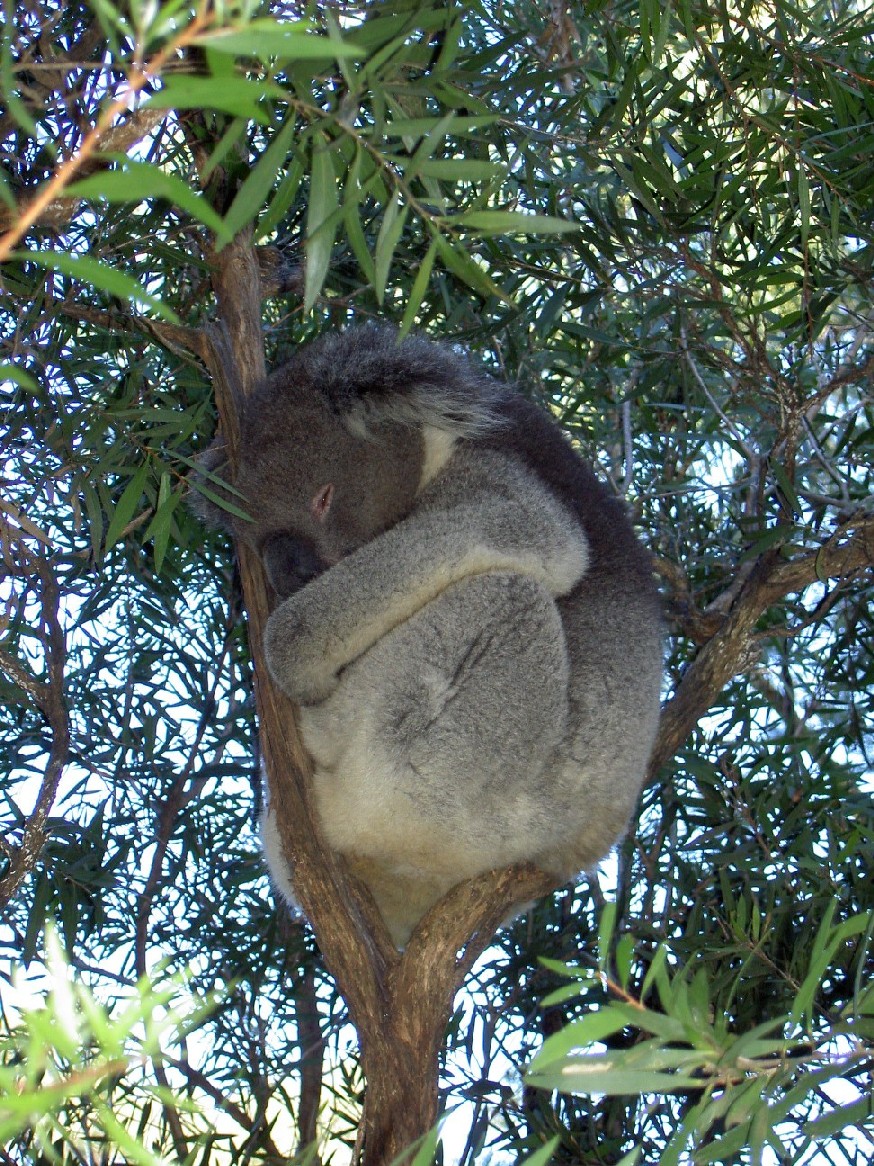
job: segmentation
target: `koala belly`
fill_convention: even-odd
[[[343,672],[338,688],[325,702],[301,710],[302,739],[315,761],[314,788],[317,807],[328,843],[344,855],[371,889],[395,939],[403,942],[419,917],[453,885],[482,871],[533,857],[563,828],[551,790],[551,767],[567,731],[568,656],[561,619],[551,595],[535,580],[506,572],[472,576],[452,586],[385,636]]]

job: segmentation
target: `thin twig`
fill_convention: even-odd
[[[189,26],[178,34],[146,64],[134,67],[128,77],[124,95],[112,101],[100,116],[94,126],[86,135],[76,153],[60,164],[53,175],[27,206],[18,210],[15,223],[0,239],[0,262],[7,260],[15,247],[31,226],[39,220],[53,202],[59,198],[64,190],[115,128],[113,124],[117,116],[128,107],[130,100],[161,73],[162,68],[179,50],[190,44],[205,31],[213,21],[214,15],[204,6]]]

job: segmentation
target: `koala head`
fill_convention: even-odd
[[[238,466],[232,477],[222,444],[217,443],[203,456],[202,466],[228,483],[235,494],[226,493],[207,481],[203,483],[249,517],[243,518],[201,501],[197,507],[204,518],[227,529],[254,548],[263,558],[273,589],[283,598],[402,518],[411,508],[420,479],[423,454],[422,436],[413,428],[387,422],[374,426],[364,437],[351,433],[342,416],[333,412],[322,398],[274,376],[247,404],[241,422]]]
[[[240,420],[239,459],[232,475],[221,437],[202,455],[195,509],[209,524],[225,527],[262,555],[273,587],[280,596],[286,596],[408,514],[421,483],[425,451],[424,428],[430,425],[463,439],[486,431],[498,421],[495,406],[501,392],[485,373],[452,349],[415,336],[399,342],[395,328],[369,325],[327,335],[298,349],[245,403]],[[247,519],[219,507],[201,492],[203,488],[222,498]],[[223,492],[215,477],[228,484],[233,492]]]

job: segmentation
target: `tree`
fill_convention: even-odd
[[[1,884],[9,959],[35,960],[46,920],[56,919],[73,967],[107,1002],[162,959],[191,967],[195,988],[226,992],[170,1055],[151,1057],[162,1109],[152,1112],[126,1076],[112,1086],[157,1151],[181,1160],[276,1160],[289,1151],[289,1113],[301,1148],[316,1138],[321,1099],[335,1093],[321,1136],[355,1144],[366,1162],[387,1162],[434,1122],[441,1041],[472,1105],[468,1162],[486,1143],[537,1146],[557,1132],[556,1160],[614,1163],[635,1146],[647,1162],[669,1153],[676,1123],[694,1139],[696,1161],[744,1161],[765,1147],[801,1163],[816,1136],[862,1150],[872,1047],[871,941],[870,656],[872,287],[870,16],[855,3],[562,6],[417,4],[219,6],[46,3],[8,7],[0,69],[5,175],[0,212],[6,390],[2,540],[9,639],[2,652],[9,839]],[[636,825],[615,870],[546,899],[491,943],[508,910],[551,889],[536,870],[501,871],[456,889],[398,956],[367,899],[321,843],[307,807],[304,760],[282,731],[291,714],[258,665],[267,600],[258,562],[203,532],[185,508],[186,474],[213,427],[213,398],[233,442],[235,394],[248,391],[283,350],[325,327],[376,314],[457,339],[541,397],[631,507],[656,556],[672,628],[662,729]],[[594,1038],[638,1078],[616,1096],[565,1072],[572,1099],[529,1087],[511,1096],[476,1071],[473,1041],[521,1066],[542,1038],[585,1016],[600,1001],[603,1030],[569,1028],[564,1053]],[[253,690],[271,788],[315,933],[271,906],[250,825],[258,787]],[[778,1047],[735,1048],[730,1071],[715,1063],[734,1039],[786,1018]],[[712,1054],[681,1073],[674,1020],[711,1041]],[[559,961],[591,965],[600,928],[599,978],[556,993]],[[86,1107],[63,1122],[71,1162],[89,1139]],[[196,1094],[232,1123],[199,1127],[182,1100]],[[459,981],[486,950],[461,1011],[451,1012]],[[360,1063],[341,1054],[347,1014],[358,1032]],[[839,1077],[847,1113],[815,1090]],[[17,1162],[35,1145],[32,1124],[8,1152]]]

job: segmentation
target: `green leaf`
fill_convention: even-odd
[[[226,238],[231,238],[257,217],[263,208],[277,175],[284,166],[297,126],[294,119],[289,119],[263,153],[241,186],[224,218],[224,229]]]
[[[592,1055],[548,1066],[542,1071],[527,1075],[526,1082],[538,1088],[579,1095],[600,1094],[611,1096],[651,1093],[664,1094],[701,1086],[701,1078],[689,1072],[668,1072],[643,1065],[629,1065],[626,1058],[618,1051],[605,1054]]]
[[[484,117],[464,117],[452,113],[443,118],[414,118],[396,117],[384,124],[383,135],[387,138],[397,137],[417,139],[431,134],[436,127],[445,123],[444,137],[450,134],[454,136],[467,136],[478,130],[494,124],[500,119],[496,116]]]
[[[0,363],[0,382],[5,381],[12,381],[24,388],[34,392],[38,390],[38,383],[32,375],[25,370],[9,362],[4,361]]]
[[[642,1149],[639,1147],[632,1150],[616,1163],[616,1166],[638,1166]]]
[[[412,327],[428,287],[437,251],[437,239],[433,239],[418,270],[410,292],[402,320],[400,329],[402,335],[406,335]]]
[[[401,192],[396,189],[384,213],[375,248],[374,263],[375,274],[374,287],[378,302],[382,304],[384,297],[386,284],[395,249],[400,238],[410,208],[401,205]]]
[[[449,221],[454,226],[461,226],[487,234],[503,234],[514,233],[529,234],[570,232],[578,230],[577,224],[557,217],[513,211],[470,211],[454,217]]]
[[[617,1013],[613,1007],[608,1005],[588,1014],[584,1017],[569,1024],[560,1031],[549,1036],[530,1064],[527,1070],[528,1074],[538,1074],[546,1066],[560,1060],[567,1060],[572,1050],[582,1050],[629,1026],[626,1017]]]
[[[519,1162],[519,1166],[548,1166],[552,1159],[554,1153],[560,1142],[560,1138],[557,1135],[548,1141],[541,1147],[533,1153]]]
[[[659,15],[657,32],[651,51],[651,61],[654,66],[658,64],[664,50],[671,27],[672,17],[672,3],[663,4]]]
[[[132,519],[142,497],[144,489],[150,470],[149,462],[146,462],[138,468],[123,492],[116,506],[111,519],[104,544],[105,551],[109,550],[122,536],[125,529]]]
[[[502,164],[476,159],[453,158],[451,159],[436,159],[424,160],[416,165],[413,172],[420,175],[453,182],[483,180],[490,180],[505,174],[505,168]]]
[[[305,22],[291,24],[265,18],[253,21],[242,28],[219,29],[196,38],[193,43],[203,45],[214,51],[245,56],[253,56],[263,61],[271,59],[284,60],[326,60],[362,57],[363,53],[360,48],[320,34]]]
[[[111,203],[131,202],[136,204],[151,198],[164,198],[185,210],[215,233],[217,238],[227,240],[231,238],[221,218],[203,196],[197,193],[186,183],[156,166],[146,163],[127,160],[123,168],[99,173],[71,185],[66,193],[72,197],[88,199],[102,199]]]
[[[822,922],[815,938],[810,954],[808,971],[796,995],[791,1014],[793,1021],[800,1026],[812,1011],[814,999],[839,946],[852,937],[865,931],[870,924],[870,913],[856,914],[832,929],[832,920],[838,904],[833,898],[827,904]]]
[[[90,1103],[94,1108],[99,1122],[105,1130],[113,1145],[120,1149],[126,1162],[134,1163],[138,1166],[165,1166],[166,1158],[147,1149],[139,1140],[130,1133],[125,1125],[118,1119],[110,1106],[99,1096],[91,1096]]]
[[[196,480],[193,484],[196,490],[221,510],[244,521],[251,522],[253,518],[246,510],[230,501],[226,496],[218,494],[205,485],[202,480]],[[222,483],[224,489],[230,490],[226,483]]]
[[[52,251],[22,251],[14,253],[12,257],[32,262],[47,269],[54,270],[99,288],[121,299],[132,299],[149,307],[159,316],[171,322],[180,323],[177,314],[156,297],[151,295],[133,278],[89,256],[75,255]]]
[[[333,147],[325,135],[318,131],[312,138],[312,166],[305,247],[306,257],[304,308],[305,315],[310,312],[322,288],[327,272],[339,222],[339,206],[337,186],[333,163]]]
[[[482,267],[478,265],[466,251],[462,243],[456,239],[451,242],[442,235],[436,235],[438,253],[445,267],[457,277],[485,298],[493,296],[503,300],[508,299],[502,289],[496,284]]]
[[[143,542],[153,541],[153,555],[156,573],[160,574],[172,530],[172,518],[181,498],[181,494],[172,492],[169,473],[165,469],[161,475],[155,513],[143,536]]]
[[[360,185],[359,178],[363,152],[357,149],[346,176],[343,198],[343,224],[348,242],[368,283],[372,286],[375,281],[375,269],[362,226],[360,204],[366,189]]]
[[[874,1096],[869,1095],[806,1123],[804,1127],[804,1132],[815,1139],[830,1138],[851,1127],[863,1128],[871,1123],[874,1113]]]
[[[258,220],[256,240],[260,240],[270,235],[279,225],[298,194],[305,171],[302,159],[303,150],[295,150],[285,174],[280,182],[265,214]]]
[[[617,914],[617,906],[615,901],[609,901],[604,906],[599,924],[598,941],[598,966],[602,973],[607,971],[610,959],[610,953]]]
[[[756,558],[773,547],[785,545],[799,530],[794,524],[778,523],[762,531],[749,533],[757,535],[740,556],[739,561],[744,562]]]
[[[219,78],[181,75],[162,78],[161,89],[149,98],[149,107],[159,109],[215,109],[245,119],[267,124],[272,120],[269,111],[261,104],[265,98],[287,100],[287,93],[279,85],[245,77]]]
[[[432,1166],[435,1160],[439,1138],[439,1127],[435,1126],[421,1138],[414,1158],[410,1162],[407,1151],[394,1160],[393,1166],[404,1166],[408,1161],[410,1166]]]
[[[628,932],[621,936],[616,945],[615,962],[619,984],[623,989],[627,989],[630,982],[635,946],[635,937]]]
[[[625,1024],[659,1036],[665,1041],[685,1042],[690,1035],[685,1023],[674,1015],[669,1015],[622,1001],[615,1001],[610,1005],[617,1015],[624,1017]]]
[[[811,222],[811,210],[810,189],[807,174],[803,160],[799,159],[798,174],[798,200],[800,219],[801,238],[802,246],[806,246],[809,238]]]

